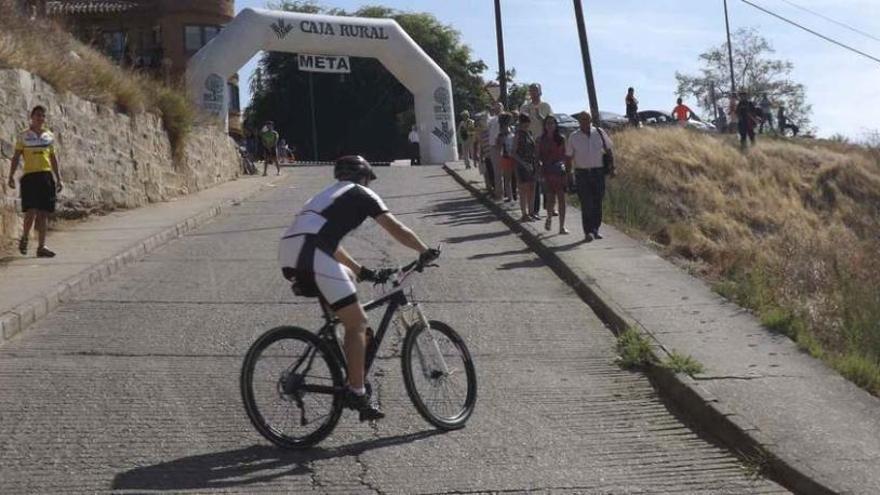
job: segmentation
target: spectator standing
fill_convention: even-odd
[[[672,112],[678,123],[682,127],[686,127],[688,122],[694,115],[693,111],[686,105],[683,102],[682,98],[678,98],[676,107],[674,108]]]
[[[487,191],[494,196],[495,191],[494,189],[495,185],[494,170],[491,158],[492,148],[489,136],[489,124],[490,116],[488,112],[482,112],[479,118],[477,128],[477,144],[479,149],[478,158],[486,187]]]
[[[494,182],[493,187],[495,200],[499,200],[503,199],[504,190],[503,183],[503,172],[501,168],[501,160],[500,149],[498,146],[498,138],[500,131],[500,116],[504,109],[503,103],[498,102],[494,102],[490,109],[490,115],[488,127],[490,148],[490,159],[492,163]]]
[[[747,147],[747,137],[754,147],[755,142],[755,127],[758,111],[754,104],[745,92],[739,94],[739,101],[736,108],[736,112],[738,123],[738,131],[740,139],[740,145],[743,150]]]
[[[565,141],[559,129],[556,117],[551,115],[544,120],[544,130],[538,141],[538,154],[546,192],[545,205],[548,214],[545,224],[545,230],[550,231],[552,227],[552,211],[558,207],[559,225],[559,233],[564,236],[570,233],[565,227],[566,207],[565,193],[567,179],[566,164]]]
[[[279,142],[279,134],[274,128],[274,123],[271,121],[267,121],[261,133],[260,137],[264,150],[264,172],[263,176],[267,175],[268,166],[270,162],[275,164],[276,170],[276,175],[280,175],[280,166],[278,160],[278,151],[277,147]]]
[[[720,133],[726,133],[728,130],[728,122],[727,115],[725,111],[721,105],[718,105],[717,109],[718,115],[716,125]]]
[[[599,231],[602,219],[602,206],[605,190],[605,176],[603,156],[606,152],[611,152],[613,144],[610,138],[603,130],[592,126],[592,116],[586,111],[576,115],[580,128],[568,137],[565,150],[569,180],[573,171],[579,199],[581,204],[582,224],[586,243],[603,238]]]
[[[771,103],[766,93],[764,93],[759,103],[759,105],[761,112],[761,121],[759,129],[759,132],[763,134],[765,123],[768,127],[772,132],[774,129],[772,112]]]
[[[799,131],[799,127],[796,125],[790,122],[785,114],[785,107],[782,105],[780,105],[777,111],[777,121],[778,127],[780,134],[784,135],[786,129],[792,130],[794,138],[798,135]]]
[[[537,157],[536,142],[531,133],[531,119],[526,113],[520,113],[517,130],[514,137],[513,156],[516,163],[515,170],[516,179],[518,184],[520,205],[522,216],[520,222],[536,220],[540,218],[535,207],[535,189],[537,170]]]
[[[35,106],[30,113],[30,126],[18,134],[10,167],[8,185],[12,190],[16,187],[14,175],[22,157],[24,160],[23,173],[19,181],[22,212],[24,213],[23,233],[18,246],[21,254],[26,256],[31,228],[36,227],[38,238],[37,257],[51,258],[56,254],[46,246],[49,215],[55,211],[56,196],[63,189],[60,170],[54,146],[55,142],[54,134],[44,126],[46,118],[46,109],[41,106]]]
[[[545,118],[553,114],[552,108],[549,103],[542,101],[542,86],[538,83],[533,83],[529,85],[529,100],[522,105],[520,109],[520,113],[528,116],[531,122],[528,130],[532,137],[536,142],[543,132],[543,123]],[[534,204],[533,209],[534,213],[540,211],[540,199],[542,192],[542,183],[543,177],[539,174],[535,183]]]
[[[410,132],[408,136],[411,166],[420,165],[420,152],[419,135],[418,130],[416,125],[413,125]]]
[[[471,161],[475,136],[475,123],[470,117],[469,111],[464,111],[460,113],[461,120],[458,127],[458,135],[460,147],[465,165],[467,169],[471,168]]]
[[[633,87],[629,87],[625,99],[626,117],[630,124],[635,127],[639,127],[638,106],[639,102],[635,95]]]
[[[510,127],[512,120],[512,115],[506,112],[499,114],[498,119],[499,131],[496,143],[499,157],[500,169],[502,176],[502,186],[504,198],[508,202],[516,200],[517,196],[513,188],[515,173],[515,161],[513,157],[513,150],[514,142]]]

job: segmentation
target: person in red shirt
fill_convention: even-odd
[[[682,98],[677,98],[677,106],[673,110],[673,115],[681,126],[686,126],[687,122],[694,114],[692,110],[687,106],[683,104]]]

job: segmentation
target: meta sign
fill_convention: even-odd
[[[332,73],[351,73],[349,57],[345,56],[328,56],[320,55],[298,54],[298,66],[300,71]]]

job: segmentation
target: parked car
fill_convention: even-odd
[[[678,125],[677,120],[670,114],[659,111],[647,110],[638,112],[638,116],[641,123],[646,126],[671,126]],[[692,113],[691,118],[687,123],[687,127],[693,129],[705,132],[716,132],[716,126],[710,123],[705,122],[696,115]]]
[[[599,113],[602,127],[609,130],[615,130],[623,128],[627,126],[629,122],[625,116],[617,113],[612,112],[600,111]]]
[[[624,116],[611,112],[600,111],[600,115],[602,127],[609,130],[615,130],[626,126],[628,122]],[[559,113],[554,115],[557,119],[561,134],[566,137],[570,134],[579,129],[579,123],[573,116]]]
[[[576,119],[567,114],[557,113],[553,115],[557,120],[559,129],[561,134],[566,137],[575,131],[579,128],[579,124]]]

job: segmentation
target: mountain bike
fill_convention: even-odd
[[[342,414],[347,386],[345,356],[337,330],[341,325],[324,300],[319,298],[325,322],[316,334],[295,326],[284,326],[271,329],[257,339],[245,356],[240,378],[240,387],[247,415],[258,432],[271,442],[283,448],[300,449],[315,445],[331,434]],[[366,312],[387,306],[379,328],[367,342],[365,366],[367,376],[390,326],[395,323],[403,334],[401,361],[406,392],[420,415],[431,424],[444,431],[463,428],[475,408],[477,393],[476,374],[472,358],[463,339],[447,324],[426,318],[420,307],[404,284],[412,274],[423,271],[425,266],[416,261],[398,270],[389,291],[363,306]],[[372,393],[372,387],[367,383],[367,393]]]

